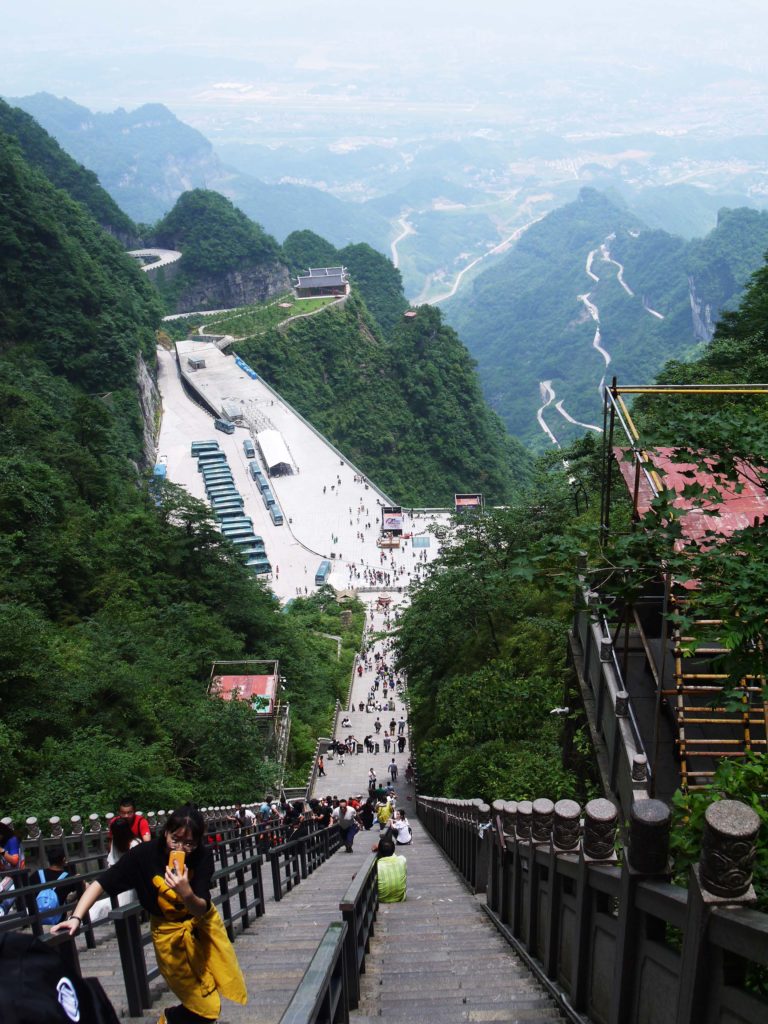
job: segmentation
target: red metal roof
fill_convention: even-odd
[[[272,710],[277,688],[277,681],[275,675],[221,675],[214,677],[211,691],[214,695],[226,700],[239,699],[246,700],[256,705],[255,710],[267,713]]]
[[[704,536],[708,530],[723,538],[763,520],[768,514],[768,493],[757,481],[766,470],[758,470],[742,460],[735,460],[736,480],[714,470],[704,471],[699,463],[680,461],[683,450],[670,447],[662,447],[646,451],[652,466],[659,475],[664,488],[675,491],[678,495],[672,504],[682,511],[681,522],[684,538],[710,544],[712,539]],[[615,446],[614,454],[630,494],[634,495],[635,479],[635,462],[626,458],[627,449]],[[700,484],[705,490],[715,487],[721,493],[718,499],[697,504],[697,499],[682,496],[683,488],[694,483]],[[637,510],[641,516],[648,511],[654,495],[647,478],[641,472],[638,493]],[[705,458],[702,462],[711,467],[716,464],[716,458]],[[718,515],[708,515],[707,510],[716,510]]]

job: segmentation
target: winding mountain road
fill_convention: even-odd
[[[411,223],[407,220],[408,214],[412,211],[408,210],[398,220],[398,224],[401,228],[401,233],[391,242],[391,259],[395,268],[399,268],[399,258],[398,247],[399,243],[409,236],[416,233],[415,229]]]
[[[182,253],[178,251],[155,248],[148,248],[130,251],[127,254],[137,259],[151,259],[154,261],[141,266],[141,270],[146,272],[170,265],[181,259]]]
[[[543,414],[545,409],[552,403],[555,398],[555,393],[552,387],[552,380],[539,382],[540,394],[543,403],[537,411],[537,418],[541,428],[555,446],[561,447],[557,438],[545,422]]]
[[[512,242],[516,241],[534,224],[544,219],[544,214],[519,227],[509,236],[473,260],[458,273],[450,290],[430,300],[430,305],[436,305],[454,296],[458,289],[464,276],[479,263],[493,255],[498,255],[504,252]]]

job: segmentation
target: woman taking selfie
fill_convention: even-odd
[[[194,807],[186,806],[172,813],[154,841],[138,845],[89,885],[68,920],[54,926],[51,931],[57,934],[67,929],[74,937],[89,909],[103,896],[114,896],[135,888],[138,900],[151,917],[151,933],[159,969],[169,987],[181,1001],[181,1005],[170,1008],[161,1015],[158,1024],[191,1024],[218,1019],[221,995],[243,1005],[247,1000],[245,985],[233,948],[216,909],[210,900],[210,888],[214,865],[211,851],[201,844],[205,831],[204,818]]]

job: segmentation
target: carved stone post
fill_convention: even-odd
[[[644,782],[647,778],[647,756],[644,754],[634,754],[632,758],[631,777],[633,782]]]
[[[516,822],[516,836],[519,841],[526,842],[530,842],[533,808],[533,804],[529,801],[520,801],[517,803]]]
[[[554,813],[555,805],[550,799],[540,798],[533,802],[532,809],[531,838],[534,844],[549,844],[552,834],[554,822]]]
[[[711,990],[719,982],[715,972],[719,963],[717,955],[713,955],[707,939],[707,929],[710,913],[714,907],[731,904],[747,904],[754,902],[755,896],[751,883],[760,820],[752,809],[737,801],[723,800],[711,803],[706,812],[700,864],[691,870],[681,959],[676,1020],[681,1024],[693,1024],[705,1019]]]
[[[559,852],[572,852],[578,849],[580,837],[580,821],[581,809],[579,804],[572,800],[565,799],[557,802],[554,806],[554,816],[553,841],[555,850]]]
[[[571,998],[574,1007],[580,1011],[584,1010],[588,1003],[590,946],[589,938],[591,926],[592,903],[589,887],[589,867],[591,862],[609,863],[617,859],[614,848],[618,821],[618,814],[614,804],[604,798],[589,801],[585,809],[583,842],[576,883],[574,928],[572,942]]]
[[[644,799],[633,802],[630,812],[629,846],[626,852],[618,904],[618,918],[615,937],[615,951],[613,967],[613,981],[608,1019],[609,1024],[621,1024],[632,1017],[632,1001],[636,992],[638,964],[637,947],[643,924],[636,906],[636,890],[638,882],[644,877],[669,877],[669,841],[671,814],[668,806],[661,801]]]
[[[615,852],[615,843],[618,821],[618,815],[615,805],[608,800],[601,798],[590,801],[586,806],[585,813],[583,852],[585,859],[592,861],[611,861],[616,859]]]
[[[751,882],[760,822],[754,811],[746,805],[737,801],[722,800],[710,804],[705,813],[705,824],[699,868],[699,878],[702,888],[709,893],[726,900],[743,897],[754,898]]]
[[[544,868],[539,859],[537,847],[550,847],[554,820],[554,802],[545,798],[539,798],[532,803],[531,826],[531,841],[528,877],[527,902],[527,924],[525,940],[528,951],[542,959],[544,955],[536,947],[538,932],[539,892],[543,872],[548,873],[549,864]],[[549,894],[551,899],[551,883]]]
[[[632,805],[630,815],[628,862],[632,870],[643,875],[666,875],[669,871],[669,843],[671,820],[669,807],[660,800],[637,800]]]
[[[503,821],[504,831],[505,835],[514,838],[516,831],[517,801],[504,801]]]

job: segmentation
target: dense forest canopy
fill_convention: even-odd
[[[505,502],[525,478],[529,459],[483,402],[469,354],[435,308],[422,307],[412,322],[400,317],[386,336],[360,299],[353,295],[343,308],[337,307],[237,343],[236,351],[397,501],[411,505],[451,505],[456,491],[483,491],[490,502]]]
[[[295,602],[285,615],[216,529],[207,506],[168,484],[156,504],[131,461],[140,457],[143,425],[137,401],[136,357],[154,358],[154,331],[160,319],[157,295],[136,266],[81,206],[26,163],[16,143],[4,135],[0,139],[0,249],[5,273],[0,283],[4,356],[0,371],[0,782],[4,812],[17,815],[107,811],[120,791],[135,790],[144,806],[169,806],[191,798],[205,803],[254,798],[273,776],[266,736],[246,705],[210,699],[206,694],[211,663],[216,658],[277,657],[294,712],[292,761],[304,769],[316,736],[327,728],[335,698],[343,692],[363,624],[359,607],[348,631],[341,626],[339,605],[326,593]],[[346,635],[342,658],[318,632]]]
[[[178,249],[184,253],[184,272],[194,275],[217,275],[253,264],[275,262],[281,257],[280,248],[273,238],[222,195],[211,190],[195,189],[181,195],[172,209],[151,231],[150,239],[155,245],[171,249]]]

